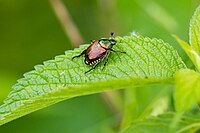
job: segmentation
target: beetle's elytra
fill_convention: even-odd
[[[124,52],[117,50],[112,49],[112,47],[118,42],[113,38],[113,34],[115,34],[111,32],[110,36],[112,36],[108,39],[104,39],[94,40],[91,41],[91,45],[80,54],[73,57],[72,56],[72,61],[75,58],[77,58],[83,55],[84,55],[84,60],[86,65],[92,65],[92,68],[85,72],[85,74],[96,68],[98,64],[104,60],[105,58],[105,62],[102,71],[106,65],[108,61],[108,58],[111,50],[113,52],[123,53],[127,53],[125,52]]]

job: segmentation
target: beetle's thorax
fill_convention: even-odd
[[[107,49],[112,48],[113,44],[112,46],[111,43],[109,39],[100,39],[98,45],[101,45],[99,46],[103,47]]]

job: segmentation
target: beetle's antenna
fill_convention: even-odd
[[[115,32],[111,32],[110,35],[111,39],[113,37],[114,33]]]

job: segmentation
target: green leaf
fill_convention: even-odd
[[[174,35],[173,35],[175,39],[176,39],[187,54],[194,64],[197,70],[200,72],[200,57],[197,52],[190,47],[189,44],[182,40],[178,37]]]
[[[198,53],[199,56],[200,54],[200,5],[196,10],[190,22],[189,33],[189,41],[191,45],[192,49]]]
[[[79,54],[89,45],[84,45],[72,51],[66,51],[65,55],[56,56],[54,60],[47,61],[42,65],[37,65],[33,71],[24,74],[24,78],[18,80],[18,83],[13,86],[13,91],[8,96],[8,97],[0,107],[0,125],[1,125],[17,118],[25,115],[63,100],[78,96],[79,96],[97,93],[107,90],[125,88],[129,88],[133,86],[144,86],[162,83],[171,84],[174,73],[182,68],[186,68],[185,65],[177,53],[169,44],[165,43],[161,40],[155,39],[145,38],[141,36],[127,36],[123,37],[116,37],[117,42],[118,42],[114,49],[123,51],[127,54],[111,53],[106,67],[104,71],[102,71],[103,63],[89,73],[85,74],[83,73],[92,67],[84,65],[83,57],[72,60],[70,59],[75,55]]]
[[[198,130],[200,125],[199,120],[191,119],[192,118],[182,116],[181,119],[179,119],[177,124],[175,128],[176,129],[171,129],[169,125],[172,123],[176,114],[172,113],[166,113],[156,117],[151,117],[140,120],[137,120],[133,121],[132,125],[128,128],[121,132],[119,133],[168,133],[172,132],[181,133],[192,131],[195,132],[196,129],[197,131]],[[195,128],[196,128],[195,131],[194,128]]]
[[[178,71],[175,77],[176,83],[175,99],[175,106],[177,111],[181,113],[188,110],[190,107],[195,105],[199,101],[200,95],[200,74],[192,70],[185,69],[183,70]]]
[[[173,86],[166,86],[160,85],[162,86],[147,87],[137,88],[139,87],[135,88],[126,89],[125,92],[125,106],[123,119],[121,125],[121,129],[124,129],[129,127],[130,126],[131,126],[133,120],[138,119],[144,119],[145,117],[154,116],[161,114],[167,110],[169,106],[169,97],[172,91]]]

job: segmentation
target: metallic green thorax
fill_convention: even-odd
[[[107,49],[114,47],[112,46],[116,44],[116,40],[112,39],[100,39],[98,43],[99,46],[106,48],[109,48]]]

